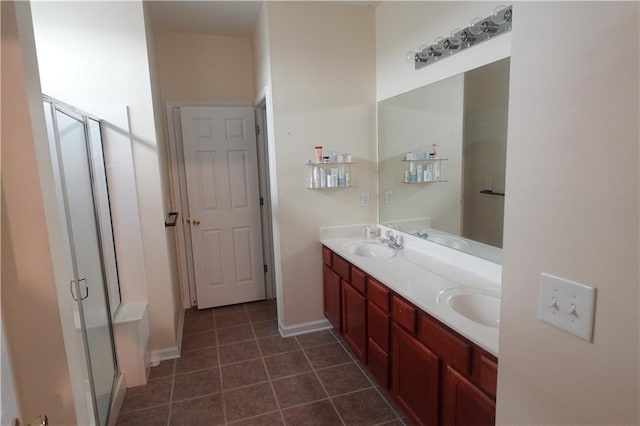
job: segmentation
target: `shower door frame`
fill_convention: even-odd
[[[69,209],[67,189],[64,184],[64,171],[62,160],[58,123],[56,115],[58,111],[82,123],[87,155],[86,159],[89,172],[94,218],[98,243],[102,280],[110,341],[111,351],[114,363],[114,370],[109,398],[109,407],[105,420],[105,425],[112,424],[111,411],[118,383],[118,378],[121,373],[118,364],[113,326],[113,315],[110,304],[110,298],[105,267],[105,260],[103,250],[103,238],[100,228],[100,222],[96,197],[96,181],[93,160],[93,149],[91,142],[91,133],[89,129],[89,119],[93,120],[99,123],[103,161],[105,156],[102,135],[102,122],[100,118],[44,94],[42,96],[43,102],[47,103],[51,111],[54,141],[56,154],[55,165],[57,169],[53,171],[60,174],[61,191],[63,199],[59,201],[64,204],[64,217],[70,251],[70,259],[75,287],[76,298],[72,295],[78,307],[84,353],[90,386],[93,417],[96,425],[101,425],[99,415],[94,377],[86,323],[84,312],[77,261],[75,254],[75,246]]]

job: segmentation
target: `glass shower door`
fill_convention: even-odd
[[[86,395],[90,400],[98,425],[105,426],[108,421],[113,386],[117,375],[117,366],[113,341],[111,318],[106,283],[108,278],[117,280],[115,265],[111,268],[105,265],[101,239],[100,220],[95,192],[100,186],[95,184],[97,179],[103,181],[105,176],[95,176],[95,156],[101,157],[102,153],[95,150],[99,144],[90,143],[90,138],[99,137],[99,132],[95,132],[95,125],[89,126],[89,119],[70,111],[62,111],[55,107],[54,113],[57,138],[56,144],[59,168],[70,246],[72,254],[73,278],[70,283],[70,296],[77,302],[79,317],[77,321],[82,331],[89,373],[89,383],[92,395]]]

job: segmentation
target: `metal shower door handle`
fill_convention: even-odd
[[[78,280],[78,287],[80,291],[80,295],[81,299],[79,300],[84,300],[88,298],[89,294],[89,290],[86,277]],[[75,280],[71,280],[70,283],[70,290],[72,297],[74,301],[78,301],[78,299],[74,292],[74,284]],[[84,282],[85,295],[83,297],[82,294],[82,290],[79,286]]]

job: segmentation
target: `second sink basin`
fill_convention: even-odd
[[[358,256],[372,258],[376,258],[385,260],[389,259],[393,257],[398,253],[393,249],[379,242],[373,241],[361,241],[363,242],[350,243],[348,247],[349,251],[353,254]]]
[[[487,290],[461,289],[452,290],[443,292],[438,299],[438,303],[444,303],[458,314],[472,321],[485,326],[493,328],[499,328],[500,318],[500,298],[498,292]]]

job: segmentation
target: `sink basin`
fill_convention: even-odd
[[[467,242],[463,240],[458,238],[441,235],[429,235],[427,240],[456,249],[461,249],[468,246]]]
[[[398,253],[393,249],[381,243],[372,241],[363,242],[351,243],[348,248],[351,253],[358,256],[372,258],[376,258],[385,260],[389,259],[393,257]]]
[[[499,328],[500,314],[500,300],[499,293],[487,290],[456,289],[450,292],[444,292],[444,299],[449,307],[458,314],[476,323],[493,328]],[[439,298],[439,303],[443,302]]]

